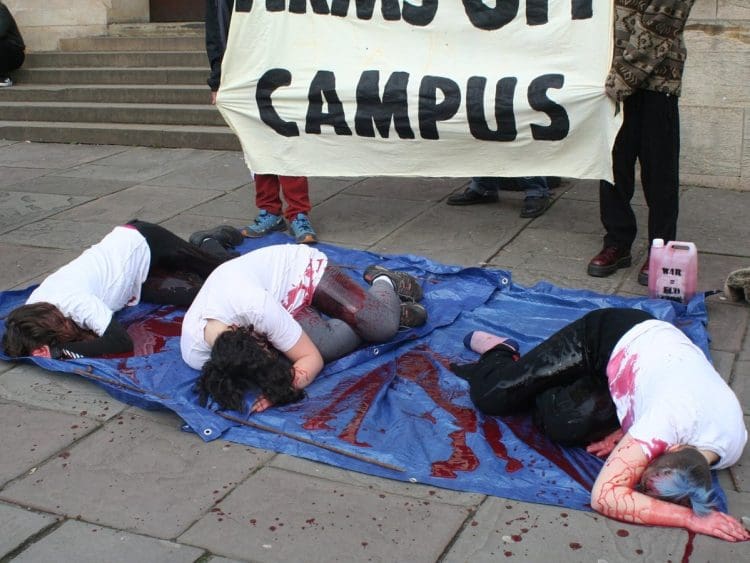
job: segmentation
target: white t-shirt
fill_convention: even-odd
[[[297,343],[302,333],[302,328],[292,316],[297,310],[311,303],[313,294],[324,273],[328,261],[325,254],[310,246],[289,244],[271,246],[259,249],[224,263],[211,273],[188,310],[183,320],[181,338],[181,351],[184,361],[194,369],[201,369],[210,356],[211,347],[205,342],[204,331],[208,319],[215,319],[228,325],[243,326],[253,325],[254,330],[265,335],[277,350],[285,353]]]
[[[690,341],[685,334],[669,323],[657,320],[650,320],[638,324],[625,333],[614,348],[607,367],[609,387],[623,431],[627,432],[641,443],[645,454],[652,459],[673,445],[686,445],[715,452],[720,458],[713,468],[720,469],[732,466],[739,458],[748,438],[738,398],[712,366],[701,350]]]
[[[136,305],[140,300],[142,283],[146,280],[150,264],[150,250],[144,237],[135,228],[118,226],[98,243],[86,250],[81,255],[46,278],[32,293],[26,303],[48,302],[54,305],[66,316],[70,318],[79,326],[93,331],[101,337],[111,320],[113,313],[127,306]]]

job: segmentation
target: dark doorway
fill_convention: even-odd
[[[204,21],[206,0],[150,0],[150,22],[181,22]]]

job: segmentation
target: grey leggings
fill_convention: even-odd
[[[330,362],[352,352],[364,342],[385,342],[394,337],[398,330],[400,322],[400,300],[393,288],[387,281],[377,280],[366,290],[338,267],[329,264],[313,295],[312,306],[305,307],[295,314],[295,318],[318,349],[325,362]]]

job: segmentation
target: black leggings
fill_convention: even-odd
[[[147,278],[142,287],[142,300],[150,303],[175,305],[185,307],[190,305],[208,276],[215,268],[227,259],[223,257],[217,257],[182,239],[161,226],[138,220],[133,220],[127,223],[138,230],[145,239],[149,247],[151,259]]]
[[[312,306],[304,308],[295,314],[295,318],[319,350],[325,362],[330,362],[351,352],[364,342],[384,342],[394,337],[398,330],[400,319],[400,299],[390,284],[379,280],[366,290],[337,266],[329,264],[313,295]]]
[[[468,368],[461,367],[461,374],[469,380],[471,399],[482,412],[493,415],[506,415],[533,408],[535,421],[550,438],[565,443],[581,443],[595,439],[594,434],[607,433],[615,428],[617,422],[607,383],[606,368],[613,349],[622,336],[635,325],[654,317],[641,310],[608,308],[593,311],[566,326],[520,358],[505,347],[500,345],[485,353],[479,361]]]
[[[24,50],[8,39],[0,39],[0,78],[5,78],[10,72],[20,68],[24,61],[25,57]]]

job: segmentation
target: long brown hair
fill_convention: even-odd
[[[91,331],[82,328],[69,318],[65,317],[57,307],[49,303],[41,302],[32,304],[24,305],[13,310],[5,320],[5,332],[1,341],[6,354],[13,357],[30,355],[33,351],[42,346],[47,345],[51,347],[61,346],[65,343],[90,340],[97,336]]]

